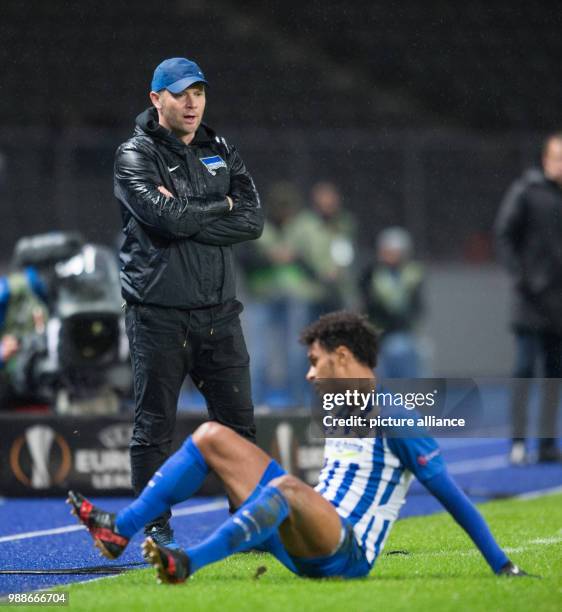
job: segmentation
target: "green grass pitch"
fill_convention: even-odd
[[[132,571],[117,577],[64,587],[70,593],[70,609],[75,610],[98,610],[151,611],[199,610],[208,612],[236,610],[350,612],[378,610],[386,612],[397,610],[419,611],[468,610],[541,612],[562,610],[562,495],[551,495],[529,500],[510,500],[487,503],[480,508],[501,544],[515,562],[529,572],[543,577],[510,579],[495,577],[468,538],[447,514],[405,519],[395,525],[383,554],[368,579],[351,581],[302,579],[291,574],[269,555],[250,554],[238,555],[201,571],[183,585],[158,585],[153,570]],[[258,580],[254,577],[259,566],[265,566],[267,570]],[[408,551],[408,555],[387,553],[394,550]]]

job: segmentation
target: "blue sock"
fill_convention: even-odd
[[[134,502],[119,513],[116,518],[116,526],[119,533],[129,539],[147,523],[160,515],[174,505],[189,498],[199,489],[208,473],[209,469],[201,453],[190,436],[178,451],[171,456],[157,471],[139,496]]]
[[[276,487],[266,485],[255,500],[243,506],[201,544],[185,550],[190,560],[191,573],[209,564],[220,560],[230,555],[250,549],[271,537],[289,514],[289,505],[283,494]]]

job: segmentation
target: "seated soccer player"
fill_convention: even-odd
[[[153,518],[195,494],[211,469],[222,480],[230,500],[238,510],[204,541],[185,550],[163,548],[148,537],[143,544],[144,555],[156,567],[160,581],[171,583],[183,582],[193,573],[230,555],[258,547],[271,553],[289,569],[300,576],[353,578],[367,576],[380,554],[403,502],[413,474],[437,498],[466,531],[496,574],[516,576],[526,574],[512,563],[496,542],[482,516],[448,474],[436,442],[431,438],[392,438],[380,433],[376,438],[326,439],[325,462],[315,489],[288,474],[263,451],[228,428],[213,421],[199,427],[156,473],[138,498],[116,515],[95,507],[79,493],[69,492],[69,502],[105,556],[113,560],[122,553],[132,536]],[[324,316],[303,331],[302,342],[307,345],[310,364],[307,380],[326,379],[374,379],[373,369],[376,364],[377,334],[365,318],[352,313],[336,312]]]

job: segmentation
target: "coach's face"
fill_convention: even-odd
[[[206,103],[205,86],[201,83],[196,83],[178,94],[174,94],[165,89],[158,92],[150,92],[151,101],[158,111],[160,124],[171,131],[187,145],[192,140],[202,120]]]

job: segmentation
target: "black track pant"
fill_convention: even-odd
[[[224,304],[207,308],[188,310],[133,304],[127,305],[126,320],[134,377],[135,408],[134,429],[130,447],[133,488],[135,495],[139,494],[159,467],[169,457],[175,425],[178,397],[185,378],[188,374],[205,398],[210,419],[226,425],[251,441],[255,441],[255,429],[249,370],[249,358],[239,320],[242,304],[235,299]]]

